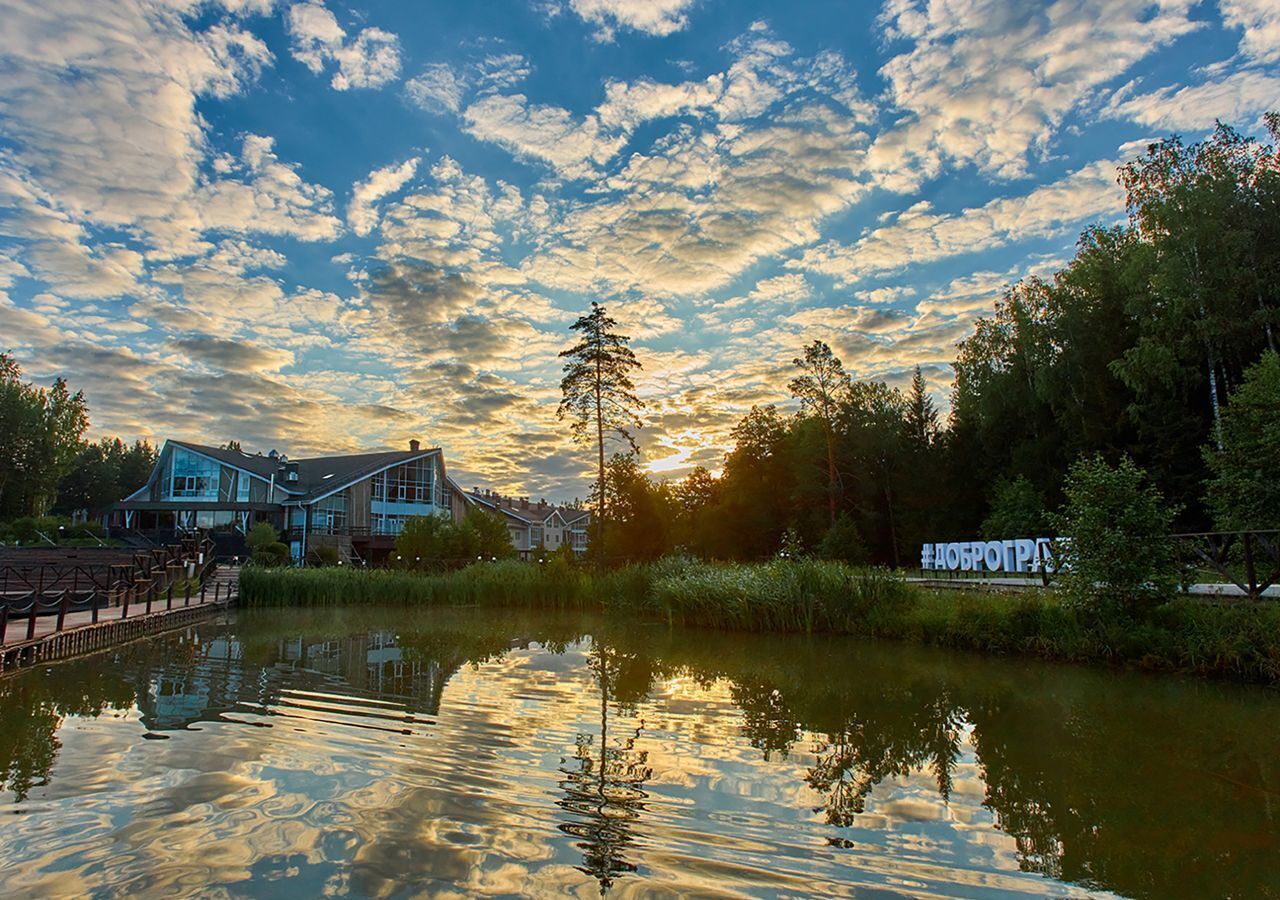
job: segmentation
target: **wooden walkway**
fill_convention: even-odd
[[[96,624],[91,610],[68,612],[64,617],[61,630],[57,629],[58,615],[50,614],[37,617],[34,636],[28,637],[29,621],[26,617],[8,622],[0,649],[0,674],[31,664],[109,647],[143,636],[185,626],[233,605],[238,598],[239,568],[220,568],[204,585],[204,591],[190,595],[158,596],[150,603],[134,601],[127,606],[104,606],[99,609]]]

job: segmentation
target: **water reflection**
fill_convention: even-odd
[[[954,655],[896,645],[673,632],[558,616],[481,611],[251,614],[0,681],[0,767],[9,815],[2,826],[10,895],[215,891],[241,896],[277,894],[283,878],[301,895],[389,896],[418,893],[853,893],[865,888],[888,895],[1013,896],[1103,891],[1137,897],[1280,896],[1280,696],[1255,689]]]

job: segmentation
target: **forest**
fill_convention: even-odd
[[[598,303],[573,327],[584,336],[566,355],[565,405],[576,434],[585,435],[599,461],[593,509],[606,499],[603,531],[592,535],[592,555],[609,560],[652,560],[677,550],[708,559],[762,560],[783,552],[913,568],[923,541],[1041,535],[1051,531],[1073,476],[1125,477],[1159,502],[1174,531],[1190,532],[1280,529],[1280,358],[1277,354],[1280,303],[1280,113],[1266,116],[1270,142],[1258,141],[1222,124],[1203,142],[1163,139],[1116,173],[1127,195],[1127,222],[1084,230],[1069,264],[1052,276],[1013,283],[957,349],[949,411],[941,413],[918,368],[906,392],[879,381],[853,380],[827,344],[816,340],[794,360],[794,376],[778,405],[754,406],[736,426],[720,472],[697,468],[681,480],[658,482],[645,473],[630,432],[640,420],[628,371],[641,365]],[[86,399],[58,378],[48,390],[26,383],[14,358],[0,353],[0,521],[80,510],[99,511],[144,483],[156,450],[144,441],[84,440],[89,423]],[[594,353],[613,364],[618,414],[597,429],[590,420]],[[623,438],[625,453],[604,456],[604,430]]]
[[[1271,142],[1253,140],[1222,124],[1202,143],[1166,138],[1118,170],[1127,197],[1127,223],[1084,230],[1070,263],[1050,278],[1029,278],[1011,286],[958,346],[949,413],[941,416],[919,370],[905,393],[878,381],[854,381],[827,345],[816,341],[797,359],[787,401],[800,401],[793,415],[772,404],[753,408],[738,424],[719,475],[699,468],[678,482],[658,483],[647,477],[634,454],[615,454],[605,467],[609,501],[604,556],[650,560],[678,548],[709,558],[758,559],[789,550],[858,562],[916,566],[922,541],[1038,535],[1051,528],[1072,471],[1102,466],[1140,478],[1144,489],[1159,497],[1176,531],[1280,529],[1280,357],[1276,356],[1280,310],[1280,115],[1266,117]]]

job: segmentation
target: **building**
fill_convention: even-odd
[[[570,506],[558,506],[541,501],[533,502],[527,497],[514,498],[474,487],[465,497],[468,501],[501,514],[506,521],[512,542],[521,558],[531,559],[539,549],[552,553],[567,543],[578,554],[585,553],[588,545],[588,533],[591,516],[588,510]]]
[[[449,479],[440,448],[423,449],[415,439],[406,450],[293,459],[273,451],[265,455],[171,440],[165,442],[147,484],[112,508],[111,525],[133,532],[169,534],[196,529],[210,530],[222,549],[234,550],[257,522],[267,522],[282,532],[295,560],[305,560],[308,551],[322,545],[334,546],[348,561],[374,562],[386,557],[406,519],[416,516],[447,515],[459,522],[472,501]]]
[[[589,517],[587,510],[507,497],[477,488],[465,493],[448,476],[440,448],[423,449],[415,439],[406,450],[292,459],[273,450],[266,455],[172,440],[165,442],[147,484],[113,507],[109,525],[127,535],[135,532],[152,540],[169,540],[175,533],[200,529],[211,533],[224,556],[246,553],[244,538],[255,524],[266,521],[282,533],[295,561],[306,560],[309,551],[327,546],[336,548],[341,558],[350,563],[379,563],[387,558],[407,518],[440,514],[459,522],[473,504],[502,514],[521,558],[530,558],[539,546],[552,551],[567,543],[578,553],[586,552]]]

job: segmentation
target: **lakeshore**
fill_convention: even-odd
[[[840,563],[803,560],[758,564],[711,564],[668,558],[653,563],[596,572],[584,566],[506,562],[476,564],[456,572],[433,574],[390,570],[314,569],[245,569],[241,579],[241,601],[247,608],[369,605],[522,607],[592,611],[619,618],[728,631],[857,635],[998,655],[1018,655],[1071,662],[1126,666],[1272,685],[1280,683],[1280,608],[1273,603],[1217,602],[1177,597],[1141,616],[1075,608],[1053,591],[1031,591],[1012,595],[926,588],[881,570],[853,568]]]

